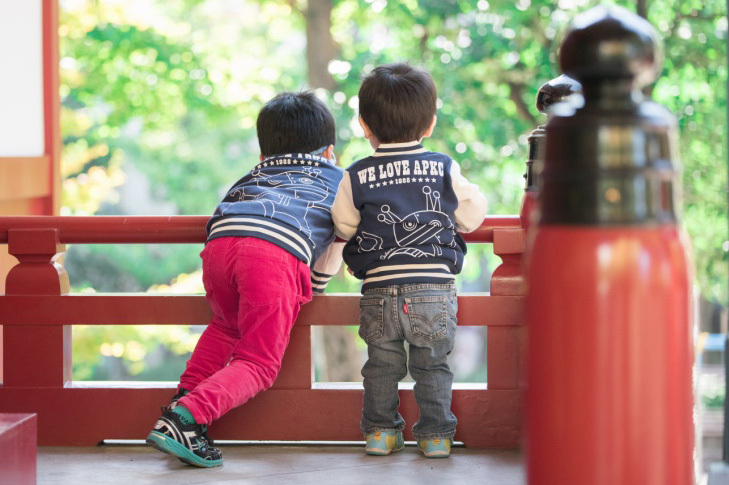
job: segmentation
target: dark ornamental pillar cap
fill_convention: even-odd
[[[560,65],[565,74],[579,82],[583,89],[582,104],[578,106],[572,102],[555,104],[550,110],[550,118],[545,127],[546,136],[544,161],[537,177],[539,184],[540,225],[547,224],[631,226],[637,225],[676,224],[676,208],[680,206],[680,187],[675,149],[676,144],[675,119],[669,111],[645,97],[639,89],[656,78],[662,64],[660,40],[656,31],[647,21],[623,8],[611,6],[598,6],[576,17],[561,46]]]
[[[574,19],[571,29],[563,41],[560,49],[559,58],[560,67],[564,73],[582,83],[601,82],[620,79],[633,79],[637,89],[655,80],[660,72],[663,62],[663,55],[658,35],[654,27],[646,20],[623,8],[615,6],[598,6],[579,15]]]
[[[582,85],[578,82],[563,73],[562,75],[547,82],[542,85],[539,90],[536,99],[536,108],[543,114],[547,114],[551,106],[557,103],[568,101],[573,95],[582,93]]]

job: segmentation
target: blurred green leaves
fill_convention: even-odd
[[[307,89],[306,34],[307,0],[253,0],[233,2],[218,0],[61,0],[61,80],[64,190],[63,214],[130,214],[131,200],[149,202],[145,213],[209,214],[226,189],[255,163],[258,153],[254,122],[259,108],[278,91]],[[452,0],[332,0],[331,34],[339,50],[328,66],[337,88],[317,91],[334,113],[338,128],[337,155],[344,167],[371,151],[357,124],[357,94],[361,77],[379,63],[407,60],[431,71],[439,91],[438,125],[426,147],[452,155],[461,165],[465,175],[484,189],[493,214],[517,214],[521,203],[527,134],[546,119],[533,105],[539,86],[558,75],[557,50],[563,33],[574,15],[602,2],[595,0],[482,0],[478,1]],[[648,0],[649,19],[664,37],[666,62],[661,76],[653,87],[652,96],[677,116],[684,173],[684,222],[692,238],[699,286],[706,297],[726,303],[728,274],[727,205],[726,3],[718,0]],[[160,250],[103,247],[86,248],[69,256],[69,264],[103,266],[109,291],[127,288],[134,280],[139,288],[169,283],[176,273],[192,273],[197,266],[196,250]],[[493,268],[497,263],[485,248],[472,244],[462,282],[470,288],[483,287],[488,276],[479,272],[482,265]],[[332,283],[329,291],[356,291],[360,283],[344,275]],[[77,288],[100,286],[78,271],[70,271],[72,284]],[[635,1],[611,1],[635,11]],[[140,172],[150,187],[134,184]]]

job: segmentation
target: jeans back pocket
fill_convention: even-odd
[[[384,299],[380,298],[361,298],[359,302],[360,310],[360,317],[359,336],[367,343],[368,343],[383,336],[384,330],[383,311],[384,313]]]
[[[404,300],[409,318],[412,334],[428,340],[434,340],[442,338],[447,333],[447,297],[443,296],[425,296],[421,297],[404,298]]]

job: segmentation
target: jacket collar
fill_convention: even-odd
[[[380,144],[373,155],[373,157],[378,157],[398,155],[405,155],[428,152],[419,141],[412,141],[411,142],[399,143],[386,143]]]

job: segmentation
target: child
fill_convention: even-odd
[[[436,123],[436,89],[430,74],[420,69],[399,63],[380,66],[364,79],[359,91],[360,124],[375,153],[356,162],[346,170],[333,205],[332,214],[337,234],[348,241],[344,250],[344,259],[355,276],[363,280],[359,334],[368,345],[368,360],[362,370],[364,381],[364,401],[361,425],[366,441],[366,453],[374,455],[386,455],[403,448],[402,430],[405,424],[399,412],[398,383],[409,370],[416,383],[414,393],[421,415],[412,430],[421,451],[429,458],[449,456],[457,421],[450,409],[452,374],[446,360],[454,344],[457,305],[454,275],[460,272],[466,250],[465,242],[456,231],[469,232],[479,227],[486,213],[486,198],[461,175],[459,165],[447,155],[428,151],[420,144],[422,138],[430,136]],[[407,364],[403,341],[408,341],[410,358]]]
[[[205,427],[234,407],[240,405],[274,383],[299,307],[311,299],[313,291],[323,292],[326,285],[341,264],[341,244],[333,245],[334,231],[330,212],[336,189],[344,172],[334,165],[335,122],[327,107],[310,92],[278,94],[264,106],[257,119],[257,133],[261,152],[260,163],[229,190],[207,225],[207,243],[201,254],[203,262],[203,281],[214,316],[200,338],[180,380],[177,392],[147,438],[147,443],[192,465],[203,467],[221,466],[224,459],[207,435]]]

